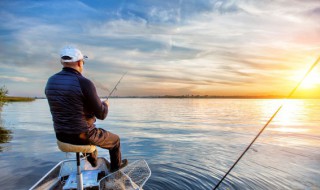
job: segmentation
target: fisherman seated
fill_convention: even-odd
[[[84,67],[85,61],[88,58],[82,54],[81,51],[73,47],[68,46],[62,49],[60,53],[60,61],[63,67],[61,71],[50,77],[46,85],[45,92],[50,108],[53,120],[55,133],[58,140],[64,143],[75,145],[94,145],[109,150],[110,160],[110,167],[111,171],[115,171],[127,165],[128,161],[126,159],[122,160],[120,145],[120,138],[119,136],[104,129],[96,127],[95,123],[96,119],[104,120],[107,116],[109,108],[109,104],[108,100],[102,101],[99,97],[93,83],[82,75]],[[94,168],[97,164],[97,150],[96,149],[86,157]]]

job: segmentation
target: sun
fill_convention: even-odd
[[[301,84],[300,88],[301,87],[303,89],[310,89],[315,88],[320,85],[320,75],[316,72],[311,72],[304,80]]]
[[[294,94],[293,97],[308,98],[319,98],[320,96],[320,67],[315,67],[315,69],[308,74],[306,78],[302,81],[300,85]],[[300,82],[303,77],[304,72],[300,71],[296,71],[295,74],[292,75],[292,82],[294,81],[295,84],[299,84],[297,83]]]

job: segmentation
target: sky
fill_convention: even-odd
[[[119,85],[114,95],[121,96],[189,95],[234,96],[254,96],[287,95],[294,87],[320,55],[320,0],[156,0],[74,0],[64,1],[53,0],[49,1],[31,0],[0,0],[0,86],[5,85],[11,96],[44,96],[44,89],[48,78],[61,70],[59,52],[64,46],[71,45],[76,47],[89,57],[85,65],[83,75],[93,81],[100,96],[108,95],[124,72],[128,72]],[[296,94],[320,97],[320,62],[299,89]]]

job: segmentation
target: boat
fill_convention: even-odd
[[[111,190],[141,190],[144,185],[151,175],[151,171],[146,161],[144,160],[138,160],[131,163],[127,166],[113,173],[110,172],[109,169],[110,162],[106,159],[102,157],[98,157],[98,163],[96,167],[92,167],[90,163],[84,158],[82,158],[80,166],[83,179],[83,189]],[[29,190],[59,190],[78,189],[77,172],[77,159],[68,159],[60,162],[55,166],[48,172],[37,182]]]
[[[64,152],[76,152],[76,159],[69,159],[61,161],[48,172],[28,190],[71,190],[75,189],[80,190],[86,189],[89,190],[141,190],[144,185],[151,175],[151,171],[146,161],[144,160],[138,160],[131,163],[115,172],[110,172],[110,162],[106,159],[102,157],[98,157],[97,162],[97,166],[93,167],[91,165],[87,160],[85,156],[80,157],[80,152],[84,153],[91,153],[96,150],[96,147],[92,145],[74,145],[57,141],[59,149]]]

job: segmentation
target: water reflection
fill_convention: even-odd
[[[212,189],[227,171],[282,102],[282,100],[208,99],[110,99],[111,108],[107,119],[103,121],[98,120],[97,125],[121,136],[123,156],[131,162],[140,159],[146,159],[152,171],[152,176],[143,188],[147,190],[178,189],[189,190],[202,190]],[[290,107],[284,107],[279,114],[225,180],[219,189],[320,189],[319,177],[320,173],[320,133],[319,122],[320,100],[290,100]],[[57,147],[49,108],[46,100],[37,100],[29,103],[14,103],[6,105],[2,113],[2,117],[6,128],[11,130],[13,137],[10,141],[10,149],[0,152],[0,186],[6,189],[28,189],[59,161],[66,159],[66,154],[60,151]],[[99,156],[109,158],[108,151],[99,150]]]
[[[12,131],[7,129],[4,127],[4,123],[2,119],[1,112],[2,114],[2,108],[4,105],[4,103],[0,102],[0,152],[4,151],[3,150],[2,144],[5,143],[9,142],[12,138]]]

